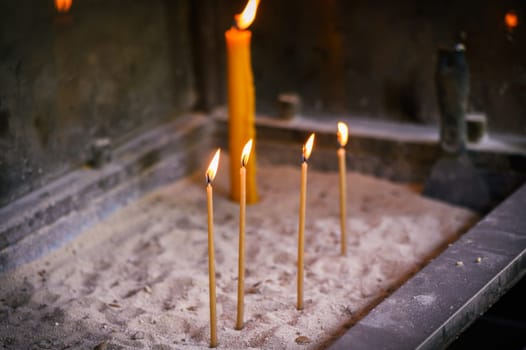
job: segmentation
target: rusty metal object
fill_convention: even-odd
[[[299,114],[301,103],[301,99],[299,95],[295,93],[280,93],[277,98],[278,106],[278,117],[282,119],[292,119]]]
[[[465,48],[463,44],[457,44],[454,50],[443,49],[439,49],[437,67],[435,78],[440,115],[440,144],[443,151],[450,154],[460,154],[465,152],[466,148],[466,123],[465,118],[469,92],[469,70],[465,55]]]
[[[112,158],[112,144],[110,138],[98,138],[93,141],[91,147],[90,154],[90,158],[88,162],[89,165],[95,168],[102,168],[106,164],[110,162]]]

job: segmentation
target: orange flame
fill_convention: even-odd
[[[251,138],[245,145],[242,151],[241,160],[241,164],[244,168],[248,162],[252,147],[253,141]]]
[[[206,173],[206,177],[207,183],[211,183],[214,179],[217,171],[219,161],[220,153],[220,149],[217,149],[213,158],[210,163]]]
[[[304,161],[307,161],[309,158],[311,154],[313,146],[315,135],[316,134],[312,133],[306,142],[303,147],[303,157]]]
[[[338,122],[338,126],[337,124],[338,130],[337,135],[338,141],[341,147],[343,147],[347,144],[348,138],[348,128],[346,124],[342,122]]]
[[[56,10],[60,13],[67,13],[70,9],[72,5],[72,0],[56,0],[54,1]]]
[[[259,3],[260,0],[248,0],[248,1],[244,9],[241,14],[239,14],[235,15],[235,19],[237,28],[242,30],[248,28],[252,23],[254,21]]]
[[[510,11],[505,14],[505,22],[507,29],[511,31],[512,30],[518,26],[519,22],[519,21],[518,17],[516,13],[512,11]]]

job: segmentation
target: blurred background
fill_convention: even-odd
[[[5,0],[0,2],[0,207],[91,161],[94,145],[103,140],[111,147],[116,147],[150,129],[194,111],[210,112],[225,105],[226,95],[224,31],[232,25],[234,15],[243,9],[245,0]],[[484,116],[489,134],[520,141],[526,129],[526,0],[430,1],[406,0],[389,1],[299,0],[280,1],[262,0],[252,30],[252,58],[256,89],[258,115],[277,116],[277,97],[284,93],[296,95],[301,101],[301,116],[322,121],[342,116],[426,126],[438,129],[439,115],[434,81],[438,48],[452,49],[461,41],[466,48],[470,87],[468,112]],[[483,344],[501,334],[511,348],[520,346],[525,329],[524,310],[520,301],[525,286],[522,281],[509,299],[478,321],[476,331],[454,345],[454,349],[471,347],[474,341]]]
[[[186,0],[21,0],[0,2],[0,207],[66,172],[87,162],[94,139],[110,139],[113,147],[152,127],[196,109],[206,111],[225,104],[226,98],[224,31],[232,25],[234,15],[243,9],[245,1],[205,0],[194,1]],[[526,9],[525,1],[420,1],[414,0],[380,1],[292,0],[284,2],[262,0],[252,29],[252,50],[258,114],[275,116],[277,95],[290,92],[301,98],[301,115],[319,119],[343,116],[437,126],[439,118],[434,79],[438,48],[453,48],[459,37],[465,43],[471,86],[468,111],[486,116],[489,133],[524,135],[526,128],[526,54],[524,17]]]

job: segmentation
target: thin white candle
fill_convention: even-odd
[[[210,309],[210,347],[217,347],[218,343],[217,338],[217,327],[216,304],[216,294],[215,271],[214,243],[213,220],[213,194],[212,181],[213,181],[217,171],[220,154],[220,149],[218,149],[213,158],[206,173],[207,206],[208,216],[208,247],[209,269],[209,287]]]
[[[253,140],[251,138],[244,146],[241,157],[240,180],[240,212],[239,235],[239,246],[238,269],[238,293],[237,314],[236,325],[235,329],[240,330],[243,328],[244,322],[244,279],[245,269],[244,265],[245,245],[245,233],[246,211],[246,168],[252,147]]]
[[[297,267],[298,271],[297,280],[297,310],[303,310],[303,293],[304,271],[304,232],[306,209],[306,200],[307,178],[308,163],[307,162],[312,150],[315,134],[312,133],[303,147],[303,160],[301,170],[300,197],[299,219],[298,240],[298,254]]]
[[[345,146],[347,142],[348,138],[348,128],[346,124],[342,122],[338,122],[337,126],[338,128],[337,136],[338,140],[340,146],[337,152],[339,162],[339,166],[340,204],[340,215],[341,237],[341,255],[345,256],[347,251],[346,246],[347,241],[346,234],[346,155]]]

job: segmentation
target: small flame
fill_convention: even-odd
[[[242,167],[245,167],[248,162],[252,147],[253,141],[251,138],[245,145],[242,151],[241,159],[241,163]]]
[[[60,13],[67,13],[70,9],[72,5],[72,0],[54,0],[56,10]]]
[[[260,0],[248,0],[248,1],[244,9],[241,14],[239,14],[235,15],[235,19],[237,28],[242,30],[248,28],[252,23],[254,21],[259,3]]]
[[[510,11],[505,14],[505,24],[508,30],[511,31],[518,26],[519,22],[519,20],[517,15],[514,11]]]
[[[206,179],[208,184],[209,184],[214,180],[217,170],[219,161],[220,153],[220,149],[217,149],[213,158],[210,163],[206,173]]]
[[[315,135],[316,134],[312,133],[306,142],[303,147],[303,157],[304,161],[307,161],[309,158],[311,154],[313,146]]]
[[[342,122],[338,122],[338,126],[337,124],[338,130],[337,135],[338,141],[341,147],[343,147],[347,144],[348,138],[348,128],[346,124]]]

